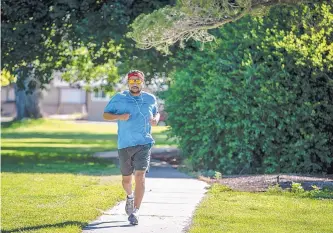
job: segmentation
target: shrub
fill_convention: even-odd
[[[302,5],[294,8],[286,6],[273,8],[265,18],[246,18],[231,24],[226,25],[215,33],[218,38],[216,42],[202,51],[198,51],[199,44],[179,54],[175,62],[182,67],[172,74],[173,82],[167,94],[166,107],[168,114],[168,122],[172,128],[171,133],[179,139],[179,144],[188,160],[193,162],[196,169],[217,170],[227,174],[233,173],[280,172],[327,172],[331,164],[333,156],[333,34],[333,12],[332,2]]]

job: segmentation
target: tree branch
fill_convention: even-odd
[[[228,23],[238,20],[258,8],[265,7],[269,7],[278,4],[292,4],[303,1],[301,0],[228,0],[208,0],[205,2],[193,0],[183,0],[176,6],[172,8],[163,8],[149,15],[145,15],[136,19],[132,25],[133,31],[128,34],[129,37],[136,41],[138,47],[142,49],[149,49],[154,47],[158,50],[168,53],[168,47],[178,42],[188,41],[191,38],[203,42],[208,42],[214,40],[214,37],[208,33],[208,30],[220,27]]]

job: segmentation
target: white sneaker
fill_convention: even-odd
[[[125,208],[125,211],[128,216],[132,214],[134,210],[134,197],[130,197],[132,198],[127,197]]]
[[[139,215],[139,211],[138,209],[134,209],[133,213],[128,217],[128,222],[129,220],[130,224],[134,225],[138,225]]]

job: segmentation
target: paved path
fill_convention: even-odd
[[[135,226],[130,225],[124,210],[125,205],[125,201],[121,202],[111,209],[105,212],[103,216],[94,221],[84,228],[83,233],[170,233],[178,233],[185,232],[186,228],[190,225],[193,212],[203,197],[206,191],[207,184],[201,181],[191,178],[184,174],[179,172],[164,162],[155,161],[151,161],[151,167],[150,171],[147,175],[146,182],[146,191],[140,211],[139,225]]]

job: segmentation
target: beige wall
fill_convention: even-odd
[[[10,103],[3,102],[5,103],[1,102],[1,115],[4,116],[15,116],[16,114],[16,107],[14,102],[8,102]]]
[[[10,91],[12,96],[13,94],[14,89],[13,86],[4,86],[6,87],[1,87],[1,115],[6,116],[13,116],[16,114],[15,103],[15,99],[11,98],[9,102],[8,99],[10,96],[9,97],[10,93],[9,93]]]
[[[60,91],[58,87],[52,87],[47,90],[43,90],[43,94],[42,103],[44,105],[50,104],[51,105],[58,105],[60,97]]]
[[[42,90],[42,104],[44,104],[57,105],[59,101],[59,92],[60,94],[59,88],[55,87],[51,87],[53,88]],[[11,97],[9,96],[12,95],[12,101],[15,101],[15,98],[14,87],[12,86],[1,87],[1,102],[7,102],[7,97]],[[11,92],[10,94],[8,93]]]
[[[86,111],[86,109],[85,104],[67,104],[69,103],[63,104],[58,105],[60,106],[53,104],[46,104],[42,103],[42,109],[43,113],[47,115],[60,114],[68,114],[81,113],[85,113]]]
[[[7,95],[7,87],[1,87],[1,101],[2,103],[5,99],[6,101]]]
[[[92,100],[91,95],[91,93],[88,93],[87,98],[88,109],[87,113],[88,117],[88,120],[95,121],[104,121],[103,116],[105,106],[108,104],[109,100]]]
[[[63,103],[59,104],[60,98],[60,88],[52,86],[47,90],[43,90],[43,97],[41,103],[41,107],[42,111],[46,116],[56,114],[66,114],[83,113],[87,112],[85,103],[76,104],[74,103]],[[2,87],[1,92],[1,107],[2,109],[1,114],[5,116],[16,116],[16,110],[15,101],[7,102],[7,93],[12,89],[13,91],[13,86],[5,86],[7,87]],[[70,89],[67,87],[61,87],[63,88]]]

